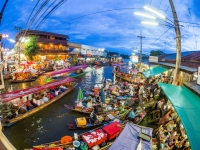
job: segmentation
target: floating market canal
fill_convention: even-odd
[[[78,88],[80,87],[84,90],[89,87],[94,85],[96,83],[100,83],[104,77],[108,79],[113,79],[112,72],[113,66],[107,66],[105,67],[93,67],[91,72],[88,73],[81,77],[77,78],[78,86],[73,90],[62,98],[53,104],[49,106],[35,114],[25,119],[18,122],[10,127],[4,128],[3,132],[7,137],[12,144],[19,150],[32,147],[34,145],[55,141],[66,135],[70,135],[72,136],[74,132],[79,133],[86,132],[88,130],[68,130],[66,123],[73,122],[75,118],[84,116],[84,114],[76,113],[66,109],[63,104],[73,105],[75,100],[77,99]],[[20,83],[16,84],[12,84],[14,90],[18,89],[22,89],[45,84],[45,78],[46,77],[42,76],[34,82]],[[8,82],[7,87],[11,85]]]

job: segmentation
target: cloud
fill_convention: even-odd
[[[169,3],[169,1],[157,0],[133,0],[135,1],[127,0],[120,1],[106,0],[68,0],[49,17],[45,21],[43,25],[39,29],[41,30],[65,34],[69,34],[70,38],[70,41],[98,47],[102,47],[108,50],[122,52],[127,54],[131,53],[134,47],[140,48],[140,39],[136,36],[140,35],[140,31],[142,31],[142,35],[146,37],[143,40],[143,51],[146,53],[153,49],[160,49],[166,52],[166,53],[175,52],[176,47],[175,36],[176,38],[174,27],[167,31],[168,27],[166,21],[172,23],[173,21],[173,17]],[[181,27],[182,43],[182,51],[193,50],[200,49],[200,36],[199,26],[182,22],[191,22],[196,23],[200,22],[200,12],[198,8],[200,4],[199,0],[176,0],[174,3],[180,23],[184,27]],[[10,34],[14,38],[16,31],[14,31],[14,26],[21,26],[25,29],[26,22],[30,14],[30,13],[37,1],[14,0],[9,2],[4,14],[2,24],[0,28],[1,32],[5,32]],[[165,25],[156,27],[143,25],[140,22],[147,19],[133,15],[133,11],[145,11],[143,8],[144,4],[156,9],[167,16],[168,20],[163,21],[159,20],[160,24]],[[35,25],[31,26],[33,30]],[[53,0],[49,1],[53,3]],[[36,10],[40,8],[38,6]],[[100,12],[102,13],[95,13]]]

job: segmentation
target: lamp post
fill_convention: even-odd
[[[144,6],[145,9],[149,11],[158,16],[157,20],[158,19],[160,19],[164,21],[165,18],[171,22],[165,21],[165,22],[169,24],[173,27],[174,27],[176,35],[176,64],[174,72],[174,76],[173,83],[175,85],[177,81],[180,67],[181,61],[181,35],[178,19],[174,5],[172,0],[169,0],[170,5],[172,10],[174,21],[174,22],[167,18],[163,15],[156,11],[148,7]],[[156,19],[156,17],[145,14],[135,12],[135,13],[133,14],[138,15],[152,19]],[[148,22],[144,21],[143,23],[142,21],[142,24],[157,25],[159,25],[159,23],[155,22]]]

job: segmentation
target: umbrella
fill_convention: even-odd
[[[101,88],[101,101],[104,102],[105,100],[105,95],[104,90],[105,89]]]
[[[78,95],[77,100],[80,101],[84,99],[83,93],[81,88],[79,87]]]

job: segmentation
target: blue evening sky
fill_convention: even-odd
[[[166,53],[170,53],[175,52],[175,33],[174,28],[169,28],[163,20],[157,20],[163,25],[156,26],[144,25],[140,22],[148,20],[148,19],[133,15],[134,11],[141,12],[145,12],[151,15],[151,13],[143,9],[144,5],[154,8],[171,20],[173,20],[171,9],[168,0],[68,0],[59,8],[49,16],[39,29],[40,30],[70,35],[69,41],[107,49],[109,51],[116,51],[120,53],[129,54],[132,52],[134,47],[140,48],[140,39],[136,37],[140,34],[140,29],[145,37],[143,40],[143,49],[144,53],[149,53],[150,50],[154,49],[158,49],[162,50]],[[200,12],[199,8],[200,4],[200,0],[173,0],[178,16],[181,25],[182,45],[182,51],[200,50],[200,25],[196,25],[200,22]],[[9,33],[10,38],[14,39],[17,32],[14,30],[14,26],[21,26],[24,30],[28,18],[37,1],[38,0],[9,0],[8,4],[5,10],[1,26],[0,27],[0,33]],[[105,12],[98,13],[84,17],[79,17],[101,11],[105,11]],[[1,11],[2,5],[5,0],[0,0],[0,9]],[[36,25],[36,20],[31,27],[31,29],[35,29]],[[182,23],[187,22],[198,23],[194,24]],[[55,0],[50,0],[49,4],[54,1]],[[116,9],[112,11],[106,11],[106,10]],[[45,0],[41,0],[40,5]],[[40,9],[38,6],[36,10]]]

